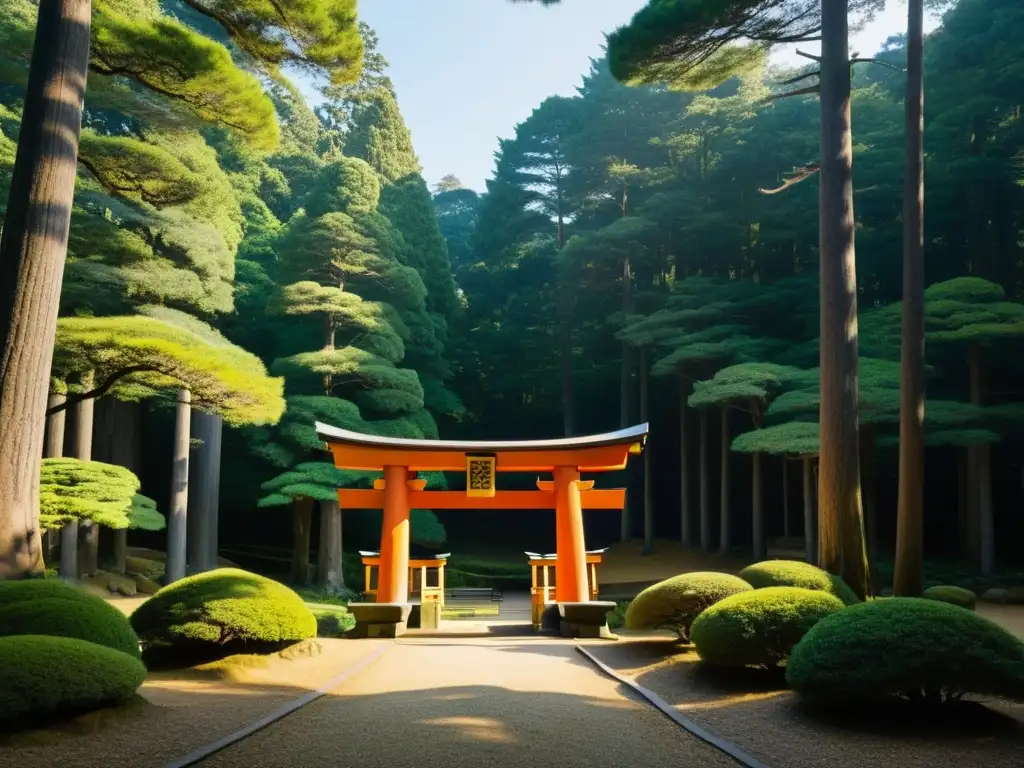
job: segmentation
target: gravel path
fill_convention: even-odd
[[[619,685],[598,673],[573,650],[573,643],[547,638],[505,640],[453,639],[402,639],[381,658],[329,694],[248,739],[202,762],[204,768],[275,768],[356,765],[366,768],[421,768],[426,765],[462,768],[545,766],[643,765],[647,768],[725,768],[735,763],[677,727],[662,715],[626,695]]]
[[[322,655],[297,661],[271,660],[266,668],[236,669],[240,680],[186,671],[151,674],[139,692],[139,703],[126,708],[103,710],[48,729],[0,739],[0,768],[158,768],[202,745],[221,738],[313,690],[375,650],[385,641],[358,641],[321,639]],[[275,768],[290,768],[290,764],[280,764]]]
[[[698,661],[694,652],[677,652],[670,640],[626,636],[618,644],[587,643],[587,650],[611,668],[658,694],[685,716],[734,743],[773,768],[934,768],[938,766],[977,766],[987,768],[1024,768],[1024,706],[1001,702],[988,702],[987,711],[975,706],[968,714],[977,721],[911,726],[901,726],[881,717],[870,723],[836,722],[813,718],[800,707],[796,695],[754,671],[743,680],[715,678]]]

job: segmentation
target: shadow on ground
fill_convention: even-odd
[[[845,709],[825,713],[809,711],[785,686],[784,675],[751,669],[739,671],[723,670],[701,663],[691,647],[678,647],[667,641],[634,639],[625,642],[587,645],[588,650],[609,667],[653,691],[687,717],[740,746],[775,768],[888,768],[924,768],[956,764],[1003,768],[1024,766],[1024,706],[1002,701],[966,701],[942,713],[926,712],[901,704],[864,710]]]

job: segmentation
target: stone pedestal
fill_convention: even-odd
[[[558,608],[560,620],[560,633],[563,637],[572,638],[597,639],[619,639],[610,630],[607,624],[607,614],[616,608],[616,603],[608,601],[590,601],[588,602],[558,602]]]
[[[349,603],[348,609],[356,620],[356,625],[349,633],[349,637],[356,638],[394,638],[405,634],[412,607],[411,603]]]

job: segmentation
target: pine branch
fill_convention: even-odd
[[[120,380],[135,373],[151,372],[160,372],[154,365],[136,365],[126,367],[114,372],[99,386],[89,391],[69,396],[65,401],[46,410],[45,416],[48,417],[65,410],[78,403],[87,400],[102,397]]]
[[[820,77],[820,70],[814,70],[780,82],[780,85],[791,85],[808,78],[816,76]]]
[[[816,93],[820,93],[821,88],[820,83],[790,92],[775,94],[769,96],[762,101],[765,103],[781,99]]]
[[[799,167],[795,169],[793,175],[789,178],[780,186],[772,190],[760,188],[757,191],[762,194],[771,195],[777,194],[794,185],[801,182],[820,171],[820,164],[816,163],[810,165]]]

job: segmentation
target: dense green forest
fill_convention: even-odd
[[[293,580],[341,584],[341,553],[375,546],[380,514],[337,509],[337,486],[369,487],[373,477],[335,470],[312,429],[316,420],[372,434],[427,438],[530,438],[585,434],[650,421],[646,459],[606,482],[630,486],[629,514],[590,513],[587,531],[593,547],[639,536],[762,555],[767,538],[804,536],[813,512],[819,400],[819,103],[815,93],[789,95],[812,70],[784,71],[756,57],[711,91],[619,83],[605,58],[592,61],[574,97],[550,96],[497,145],[493,175],[479,194],[449,175],[431,189],[424,178],[384,56],[388,43],[351,16],[303,16],[294,44],[270,40],[253,16],[217,20],[221,2],[94,0],[89,73],[53,366],[45,455],[120,465],[138,474],[142,489],[120,478],[131,513],[104,527],[64,508],[50,510],[49,555],[61,539],[61,569],[95,570],[97,558],[123,558],[126,540],[163,549],[187,498],[190,543],[220,511],[212,550],[189,549],[189,562],[288,543]],[[1021,340],[1024,335],[1024,135],[1019,94],[1024,93],[1024,10],[1016,0],[958,0],[925,44],[927,213],[925,219],[927,366],[925,538],[928,557],[962,558],[984,573],[1018,560],[1024,478]],[[895,539],[904,158],[904,39],[893,37],[872,61],[853,64],[854,189],[860,344],[860,458],[868,543],[873,559],[890,559]],[[545,515],[434,513],[415,509],[412,538],[418,546],[552,548],[555,524]],[[9,198],[38,4],[8,0],[0,24],[0,202]],[[322,101],[310,105],[296,83],[312,74],[321,83]],[[460,488],[462,477],[438,475],[429,486]],[[156,531],[154,504],[168,518],[168,534]],[[362,72],[347,65],[362,48]]]

